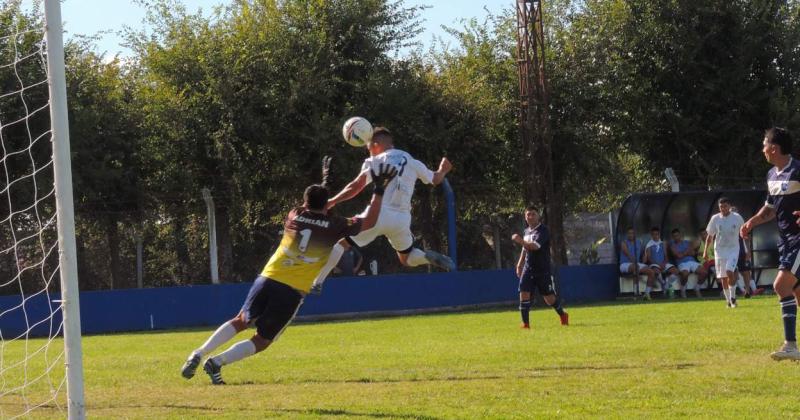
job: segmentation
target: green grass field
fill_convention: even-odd
[[[518,330],[518,312],[511,310],[421,316],[360,321],[292,325],[271,349],[222,370],[227,386],[213,387],[201,369],[193,380],[184,380],[178,372],[187,354],[205,340],[212,329],[186,331],[93,336],[84,338],[87,414],[92,418],[162,419],[167,418],[321,418],[434,419],[592,417],[638,417],[795,418],[800,411],[796,390],[800,374],[800,364],[772,361],[767,354],[782,343],[779,309],[774,296],[740,301],[740,308],[728,310],[721,299],[615,304],[569,308],[572,326],[562,327],[552,309],[539,309],[532,313],[532,331]],[[20,399],[9,395],[0,404],[5,416],[20,409]],[[64,412],[50,406],[37,410],[37,417],[64,418]]]

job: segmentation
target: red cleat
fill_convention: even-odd
[[[569,324],[569,317],[568,313],[564,312],[562,315],[558,315],[560,316],[561,325],[566,326],[570,325]]]
[[[528,323],[521,323],[520,328],[523,329],[528,329],[529,331],[530,327]]]

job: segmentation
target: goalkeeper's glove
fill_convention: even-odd
[[[397,169],[393,165],[381,163],[380,162],[377,173],[370,167],[370,171],[374,187],[373,194],[378,195],[383,195],[386,187],[394,178],[397,174]]]
[[[330,164],[333,159],[329,156],[324,156],[322,160],[322,181],[321,185],[326,188],[329,186],[330,174]]]

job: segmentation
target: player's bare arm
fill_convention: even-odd
[[[749,219],[748,221],[743,224],[740,230],[740,236],[744,239],[748,239],[751,231],[757,226],[772,220],[774,219],[776,214],[775,209],[768,206],[763,206],[758,213]],[[800,212],[795,212],[792,214],[798,215]]]
[[[517,277],[521,277],[524,266],[525,250],[523,249],[520,254],[516,267],[516,271]]]
[[[538,243],[525,241],[519,234],[514,234],[512,237],[512,241],[518,244],[527,250],[531,251],[535,251],[540,249],[541,247]]]
[[[445,157],[443,157],[440,163],[438,170],[434,172],[434,175],[432,181],[433,185],[437,185],[441,183],[445,178],[447,174],[451,171],[453,167],[450,161]]]
[[[337,194],[333,197],[329,199],[326,208],[330,209],[339,203],[349,200],[353,198],[363,191],[367,184],[367,180],[366,173],[361,172],[354,180],[349,183]]]
[[[708,256],[708,250],[710,245],[713,241],[715,235],[707,235],[706,237],[702,258],[704,260],[706,260]]]

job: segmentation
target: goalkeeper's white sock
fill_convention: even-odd
[[[730,289],[727,287],[726,288],[723,284],[722,288],[724,296],[725,296],[726,302],[730,303],[731,299],[730,293]]]
[[[425,253],[421,250],[417,248],[413,248],[409,254],[408,253],[407,264],[412,267],[430,263],[425,256]]]
[[[338,263],[342,256],[345,250],[343,246],[338,243],[336,243],[333,247],[329,255],[328,259],[326,263],[321,269],[318,275],[314,280],[312,284],[323,284],[327,277],[333,269]]]
[[[214,360],[221,365],[226,365],[238,361],[255,354],[256,350],[255,344],[251,340],[247,339],[236,343],[224,352],[214,357]]]
[[[733,285],[729,287],[729,293],[731,297],[732,300],[736,298],[736,287],[737,286]]]
[[[195,350],[195,354],[199,354],[200,356],[204,356],[211,352],[231,339],[237,334],[237,332],[230,321],[227,321],[218,328],[207,340],[201,347]]]

